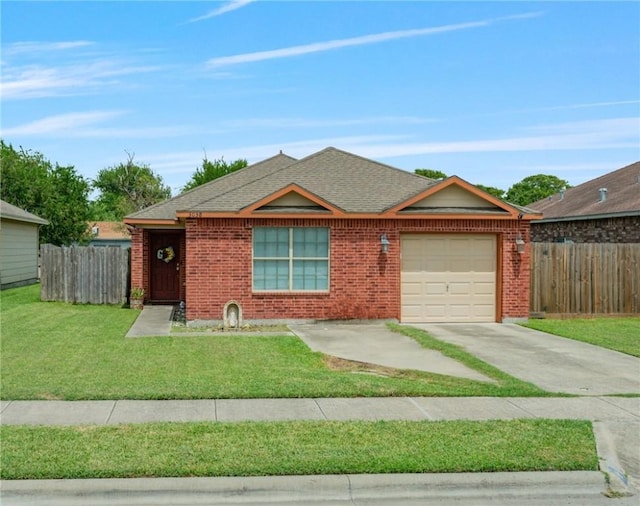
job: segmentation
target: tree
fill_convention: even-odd
[[[141,165],[134,163],[134,155],[128,154],[128,160],[115,166],[100,170],[93,182],[93,187],[101,192],[92,208],[100,217],[109,216],[118,221],[122,220],[128,214],[139,211],[151,205],[167,199],[171,197],[171,189],[163,183],[161,176],[157,175],[146,165]]]
[[[505,192],[506,191],[499,188],[490,186],[486,186],[481,184],[476,184],[475,186],[495,197],[499,198],[500,199],[504,199]]]
[[[419,168],[414,170],[414,173],[432,179],[437,180],[446,179],[447,175],[443,172],[438,170],[430,169],[425,169]]]
[[[57,164],[53,165],[40,153],[22,149],[18,150],[0,140],[0,162],[2,169],[0,176],[0,198],[47,220],[51,223],[40,228],[40,242],[58,245],[66,245],[85,242],[88,238],[88,226],[87,222],[90,218],[88,198],[90,187],[89,182],[75,172],[75,168],[71,166],[64,167]]]
[[[552,175],[539,174],[526,177],[524,179],[510,187],[505,196],[505,200],[513,204],[525,206],[532,203],[557,193],[562,190],[570,188],[569,182]]]
[[[223,157],[212,162],[205,157],[202,162],[202,166],[196,169],[191,178],[183,188],[183,192],[191,189],[241,169],[247,166],[248,164],[246,159],[238,159],[230,163],[225,162]]]

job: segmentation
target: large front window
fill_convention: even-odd
[[[327,291],[329,284],[329,233],[327,228],[253,228],[253,289],[257,291]]]

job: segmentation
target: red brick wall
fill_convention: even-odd
[[[499,319],[528,317],[529,311],[529,223],[503,220],[348,220],[296,219],[275,220],[267,219],[188,219],[186,223],[186,298],[187,320],[210,319],[221,320],[224,304],[233,299],[241,304],[244,319],[291,319],[400,318],[400,233],[430,232],[443,233],[456,232],[497,234],[498,240],[500,270],[503,278],[498,303]],[[252,293],[252,230],[253,226],[330,227],[330,293]],[[380,253],[380,237],[385,233],[391,244],[387,255]],[[525,253],[517,254],[515,242],[519,232],[527,244]]]
[[[626,216],[609,218],[539,223],[533,222],[531,226],[532,242],[552,242],[570,240],[576,243],[640,243],[640,216]]]
[[[148,253],[149,249],[148,232],[143,229],[137,228],[131,233],[132,244],[131,245],[131,287],[141,287],[145,289],[145,294],[149,293]]]

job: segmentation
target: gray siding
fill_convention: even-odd
[[[38,278],[38,224],[2,219],[0,223],[0,284],[2,288],[35,282]]]

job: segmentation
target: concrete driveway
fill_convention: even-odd
[[[313,350],[344,359],[375,364],[400,369],[411,369],[481,381],[493,382],[493,380],[453,359],[447,357],[436,351],[425,349],[412,339],[401,334],[390,331],[383,322],[367,323],[343,323],[321,322],[312,324],[289,325],[290,329]]]
[[[438,339],[459,345],[474,355],[517,378],[534,384],[547,391],[583,395],[600,395],[640,393],[640,359],[635,357],[607,349],[525,328],[515,324],[488,323],[484,324],[412,324],[412,326],[425,330]]]

